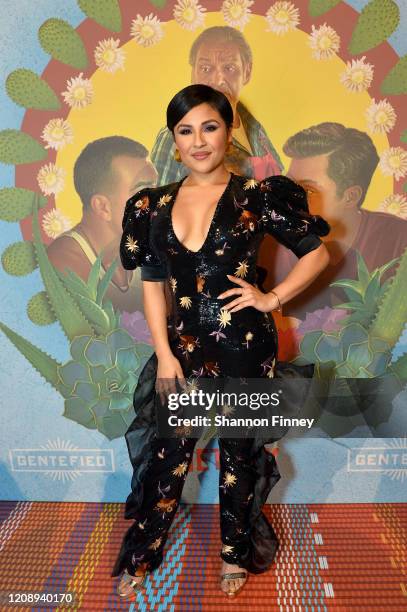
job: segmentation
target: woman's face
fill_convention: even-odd
[[[231,138],[231,130],[228,131],[225,123],[218,111],[205,102],[191,109],[174,127],[174,137],[175,143],[180,152],[181,160],[184,164],[192,170],[204,173],[209,172],[218,166],[223,161],[228,143]]]

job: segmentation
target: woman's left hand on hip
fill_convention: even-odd
[[[236,295],[237,298],[221,307],[224,308],[231,312],[236,312],[246,307],[251,306],[262,312],[269,312],[278,307],[275,296],[270,293],[264,293],[255,286],[240,278],[232,275],[227,275],[228,279],[240,286],[225,291],[217,296],[218,299],[222,299]]]

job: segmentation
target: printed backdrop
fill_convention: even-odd
[[[226,163],[231,170],[259,181],[278,172],[286,173],[307,189],[310,211],[325,216],[333,229],[325,241],[332,255],[329,269],[277,317],[281,359],[315,363],[317,377],[391,379],[400,389],[377,423],[383,438],[369,438],[364,428],[345,430],[340,438],[299,438],[280,441],[278,458],[282,479],[272,493],[272,500],[293,503],[404,501],[403,484],[407,474],[406,351],[407,189],[407,0],[300,0],[275,2],[259,0],[125,0],[20,2],[2,3],[1,56],[5,78],[1,92],[0,170],[1,342],[0,482],[2,500],[124,501],[129,491],[131,471],[123,435],[133,418],[132,395],[141,369],[153,349],[143,311],[139,271],[125,275],[106,248],[119,239],[125,201],[141,186],[165,184],[181,178],[187,170],[174,160],[172,136],[165,128],[165,109],[173,94],[192,82],[207,83],[230,95],[239,117]],[[218,456],[216,441],[197,449],[184,493],[185,501],[217,502]],[[292,253],[266,237],[259,257],[259,282],[268,291],[284,277],[295,263]],[[108,203],[111,217],[100,214],[99,202]],[[89,204],[96,193],[100,198],[95,210]]]

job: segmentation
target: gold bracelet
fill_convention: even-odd
[[[276,310],[280,312],[282,312],[282,306],[279,298],[276,292],[272,290],[269,292],[276,296],[278,303],[278,308],[274,310]]]

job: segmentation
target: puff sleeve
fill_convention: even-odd
[[[168,278],[166,262],[162,262],[158,256],[153,250],[150,243],[151,207],[152,198],[149,188],[144,188],[131,197],[126,203],[122,223],[123,232],[119,248],[121,261],[124,268],[130,270],[141,267],[141,279],[151,281],[162,281]]]
[[[279,242],[291,250],[299,258],[319,247],[322,241],[319,237],[329,234],[330,226],[320,215],[311,215],[309,212],[306,191],[299,185],[287,177],[280,175],[268,177],[261,182],[260,189],[263,198],[262,221],[265,232],[271,234]]]

